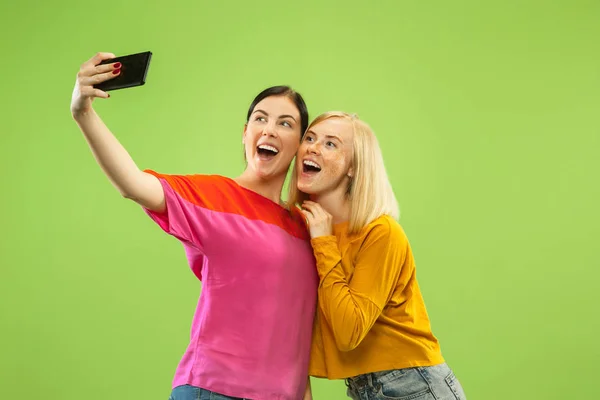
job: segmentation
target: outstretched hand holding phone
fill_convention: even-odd
[[[115,78],[121,73],[121,63],[118,62],[106,64],[100,64],[104,61],[113,59],[117,56],[111,53],[98,53],[93,57],[82,64],[77,76],[76,83],[73,91],[71,103],[71,111],[74,117],[88,113],[92,108],[92,102],[96,97],[103,98],[110,98],[109,94],[102,90],[93,86]]]
[[[111,97],[105,92],[113,90],[121,89],[144,85],[150,62],[152,56],[151,52],[147,51],[139,53],[118,57],[111,53],[98,53],[93,57],[82,65],[78,74],[76,85],[73,95],[72,112],[87,112],[91,107],[91,102],[95,97],[106,98]]]

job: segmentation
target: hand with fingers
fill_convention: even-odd
[[[101,62],[115,58],[115,55],[111,53],[97,53],[94,57],[83,63],[78,73],[72,96],[71,107],[71,111],[74,117],[85,114],[92,109],[92,102],[96,97],[101,98],[110,98],[109,94],[93,86],[119,76],[121,67],[120,63],[100,64]]]
[[[313,238],[332,235],[333,231],[332,224],[332,217],[328,212],[324,210],[320,204],[307,200],[302,203],[302,211],[307,220],[311,237]]]

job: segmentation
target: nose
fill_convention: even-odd
[[[320,154],[319,146],[316,141],[314,141],[307,144],[307,148],[306,149],[307,153],[318,155]]]
[[[267,123],[264,128],[262,134],[263,136],[278,137],[276,127],[274,123]]]

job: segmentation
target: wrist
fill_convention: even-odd
[[[81,109],[71,109],[71,113],[74,120],[79,123],[82,123],[94,116],[94,109],[91,107],[87,108]]]

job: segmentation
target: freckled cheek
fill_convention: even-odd
[[[332,180],[338,178],[339,174],[340,175],[339,171],[340,169],[336,167],[332,167],[327,169],[322,172],[324,178],[328,180]]]
[[[344,172],[345,159],[345,155],[340,153],[335,153],[327,162],[327,167],[323,171],[323,175],[328,179],[336,179],[342,176]]]

